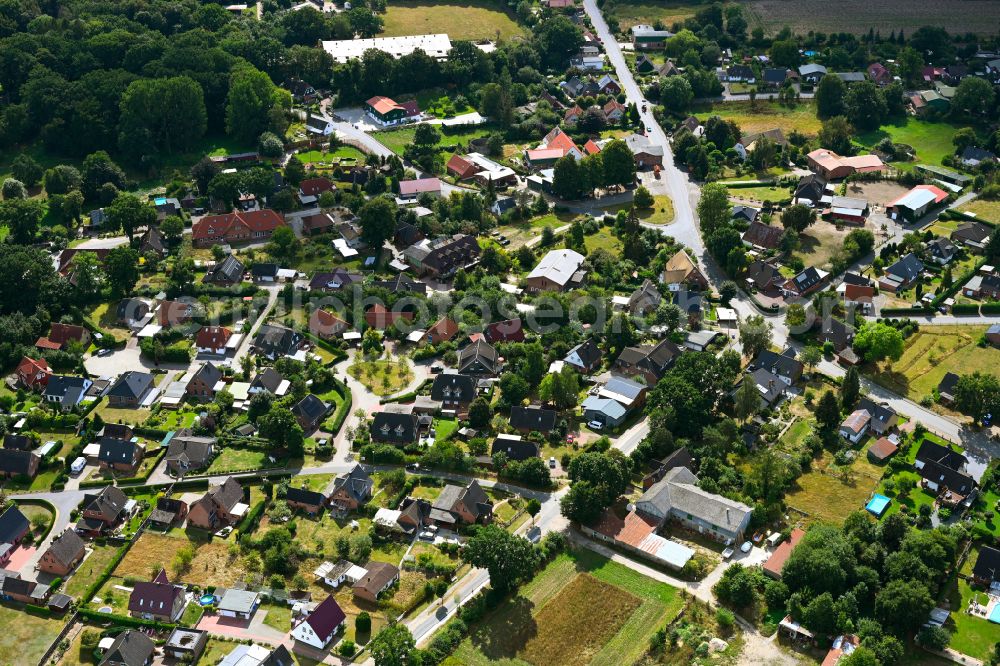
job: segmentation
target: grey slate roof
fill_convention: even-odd
[[[127,371],[122,374],[111,388],[107,391],[107,396],[128,399],[132,398],[137,399],[143,396],[154,384],[154,379],[152,374],[138,371]]]

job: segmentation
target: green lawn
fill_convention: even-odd
[[[252,450],[242,450],[234,448],[224,448],[208,468],[207,473],[211,474],[252,469],[263,466],[267,463],[267,455],[264,451]]]
[[[204,608],[199,604],[195,602],[189,602],[185,608],[180,620],[180,623],[186,626],[193,627],[199,622],[204,613]]]
[[[735,121],[744,134],[764,131],[779,127],[787,136],[792,130],[811,136],[817,135],[821,127],[821,122],[816,116],[814,105],[810,102],[801,102],[791,109],[772,102],[759,101],[754,104],[747,102],[732,102],[716,105],[694,114],[703,121],[712,116],[719,116],[725,120]]]
[[[896,125],[886,125],[876,131],[856,135],[855,140],[864,147],[870,148],[888,136],[895,143],[907,144],[916,150],[916,161],[896,165],[906,168],[919,163],[941,165],[944,157],[954,152],[953,137],[959,127],[945,122],[932,122],[910,117]]]
[[[390,361],[386,359],[370,360],[355,362],[348,370],[349,374],[357,379],[376,395],[383,396],[391,395],[400,391],[413,380],[413,373],[408,363],[405,359]]]
[[[974,595],[978,595],[979,602],[985,604],[989,598],[987,594],[973,590],[967,581],[956,577],[949,582],[948,591],[952,611],[949,622],[945,628],[952,632],[950,648],[979,659],[987,659],[994,644],[1000,641],[1000,625],[993,623],[982,617],[968,614],[965,611]]]
[[[673,221],[675,213],[672,201],[668,195],[654,195],[654,205],[650,208],[636,208],[636,215],[640,221],[648,224],[659,225],[664,225]],[[615,214],[620,210],[631,210],[631,204],[626,204],[619,206],[610,206],[603,209],[606,214]]]
[[[554,231],[561,227],[571,224],[578,216],[572,213],[566,212],[562,213],[550,213],[536,217],[524,222],[499,227],[497,231],[503,234],[510,242],[508,249],[515,249],[525,244],[532,239],[540,237],[545,227],[549,227]]]
[[[608,227],[602,227],[597,233],[585,236],[585,244],[588,254],[592,253],[598,249],[604,249],[614,254],[620,254],[622,247],[622,243],[620,239],[615,236],[612,229]]]
[[[977,199],[960,207],[961,212],[972,214],[985,221],[992,222],[996,224],[1000,224],[1000,201],[996,200],[989,200]],[[956,225],[961,222],[955,221]]]
[[[68,581],[63,590],[69,596],[77,598],[90,586],[94,579],[100,575],[110,564],[118,550],[115,546],[90,544],[87,546],[93,550],[87,557]]]
[[[868,374],[873,380],[895,392],[917,401],[925,396],[929,396],[947,372],[966,373],[972,368],[1000,376],[1000,350],[990,346],[981,347],[977,344],[980,337],[986,330],[986,326],[936,326],[923,328],[906,340],[906,344],[902,358]]]
[[[402,156],[406,147],[414,142],[415,127],[405,127],[403,128],[377,132],[372,134],[374,138],[398,155]],[[462,128],[455,131],[449,130],[447,134],[443,134],[439,146],[441,150],[445,150],[452,146],[468,143],[471,139],[487,136],[491,130],[483,127]]]
[[[821,458],[813,463],[812,469],[798,478],[786,496],[788,506],[804,513],[811,520],[840,524],[849,513],[863,508],[865,503],[877,485],[878,479],[871,476],[871,470],[859,459],[845,471],[833,467],[832,455],[828,452],[824,452]]]
[[[449,439],[458,428],[459,424],[457,420],[453,419],[434,419],[435,437],[435,441],[443,441]]]
[[[21,664],[38,663],[43,654],[61,630],[64,619],[49,619],[27,614],[21,610],[0,605],[0,626],[3,630],[0,634],[0,664]]]
[[[417,0],[412,3],[401,4],[391,3],[383,16],[384,28],[379,37],[444,33],[454,40],[507,39],[523,36],[524,31],[504,4],[487,0],[464,0],[460,3],[441,0]]]
[[[631,664],[640,659],[647,649],[649,637],[653,631],[675,616],[683,604],[676,589],[643,576],[586,549],[561,554],[518,592],[517,596],[505,602],[481,622],[471,628],[470,635],[444,663],[448,666],[483,666],[503,660],[511,664],[531,663],[548,666],[560,666],[572,664]]]
[[[762,202],[768,201],[773,202],[779,202],[788,201],[792,195],[788,188],[784,187],[770,186],[761,186],[757,187],[732,187],[728,188],[729,196],[732,198]]]
[[[896,490],[890,492],[885,489],[885,480],[880,484],[879,492],[891,498],[892,501],[882,517],[901,511],[902,507],[906,506],[910,515],[916,515],[922,505],[934,505],[935,496],[920,487],[921,478],[916,472],[904,470],[890,476],[896,486]],[[902,495],[899,488],[899,483],[908,483],[913,485]]]
[[[265,624],[281,632],[287,632],[291,630],[291,611],[290,607],[284,604],[267,604],[262,606],[260,610],[264,610],[267,613],[264,619]]]

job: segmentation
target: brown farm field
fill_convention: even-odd
[[[908,35],[921,26],[928,25],[943,27],[952,34],[965,33],[994,34],[1000,27],[1000,0],[911,0],[893,3],[890,11],[886,4],[861,0],[844,0],[834,3],[817,0],[749,0],[742,4],[751,27],[761,26],[767,34],[775,34],[787,25],[796,33],[805,34],[812,31],[829,33],[844,32],[859,34],[868,32],[871,27],[885,35],[903,29]]]

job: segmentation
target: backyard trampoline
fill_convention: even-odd
[[[880,494],[874,494],[865,507],[867,511],[868,511],[877,517],[881,517],[887,509],[891,501],[890,498]]]

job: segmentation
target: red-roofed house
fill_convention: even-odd
[[[316,177],[303,180],[300,184],[298,193],[300,201],[304,204],[309,203],[313,203],[323,192],[334,191],[336,188],[333,182],[327,178],[323,177]]]
[[[807,160],[810,168],[818,175],[827,180],[834,180],[843,178],[854,173],[864,173],[885,170],[885,165],[877,155],[862,155],[847,157],[842,157],[830,150],[821,148],[808,153]]]
[[[313,311],[309,321],[309,330],[322,338],[327,339],[335,338],[350,327],[347,322],[339,318],[335,315],[321,308]]]
[[[395,324],[397,320],[403,319],[407,321],[412,321],[414,314],[413,312],[401,312],[388,310],[380,304],[376,304],[365,313],[365,319],[368,327],[380,330],[386,329]]]
[[[599,153],[601,150],[600,146],[591,139],[588,139],[587,143],[584,145],[583,150],[589,155],[593,155]]]
[[[85,347],[88,346],[91,338],[90,332],[85,328],[81,326],[68,324],[57,323],[52,323],[49,335],[38,339],[35,344],[37,348],[56,350],[65,349],[70,342],[78,342]]]
[[[317,649],[325,649],[333,639],[334,635],[346,626],[346,615],[332,594],[322,602],[300,623],[291,632],[292,638]]]
[[[870,78],[879,86],[885,86],[891,83],[893,79],[892,75],[886,67],[880,63],[876,62],[868,66],[867,71]]]
[[[416,200],[421,195],[426,193],[438,197],[441,195],[441,181],[437,178],[424,178],[420,179],[399,181],[399,198],[403,200]]]
[[[564,117],[564,122],[568,124],[573,124],[577,122],[584,113],[583,109],[579,105],[575,105],[571,108],[566,110]]]
[[[232,335],[232,331],[228,328],[216,326],[205,326],[200,329],[196,335],[195,345],[198,353],[221,355],[226,354],[226,346]]]
[[[444,317],[436,323],[427,331],[426,336],[427,342],[435,345],[452,339],[458,334],[459,330],[458,324],[454,320],[449,317]]]
[[[418,104],[414,100],[400,104],[385,96],[375,96],[365,102],[364,107],[367,115],[383,126],[393,126],[419,120],[421,115]]]
[[[471,178],[479,171],[479,167],[475,164],[462,156],[455,154],[449,160],[447,164],[447,171],[457,179],[461,181]]]
[[[547,134],[537,148],[525,151],[526,158],[532,167],[539,168],[550,166],[559,159],[567,155],[571,155],[578,160],[583,158],[583,152],[561,128],[555,128]]]
[[[517,318],[493,323],[487,326],[484,332],[487,341],[491,343],[504,342],[524,342],[525,336],[521,318]]]
[[[806,533],[802,530],[797,528],[792,530],[789,540],[782,542],[775,550],[764,564],[763,568],[765,575],[780,581],[783,566],[790,556],[792,552]]]
[[[624,116],[627,110],[625,106],[616,100],[612,100],[603,106],[603,111],[608,121],[614,123],[619,122]]]
[[[267,241],[275,230],[286,223],[280,214],[270,209],[245,212],[241,211],[219,215],[206,216],[192,226],[192,239],[196,247],[209,247],[216,244],[234,244]]]
[[[194,309],[193,304],[180,301],[173,301],[163,300],[159,302],[158,313],[158,318],[160,326],[166,328],[183,324],[191,320],[194,313]]]
[[[18,383],[22,386],[30,390],[41,390],[46,386],[52,373],[48,363],[43,359],[35,359],[25,356],[21,360],[16,370],[16,375]]]

